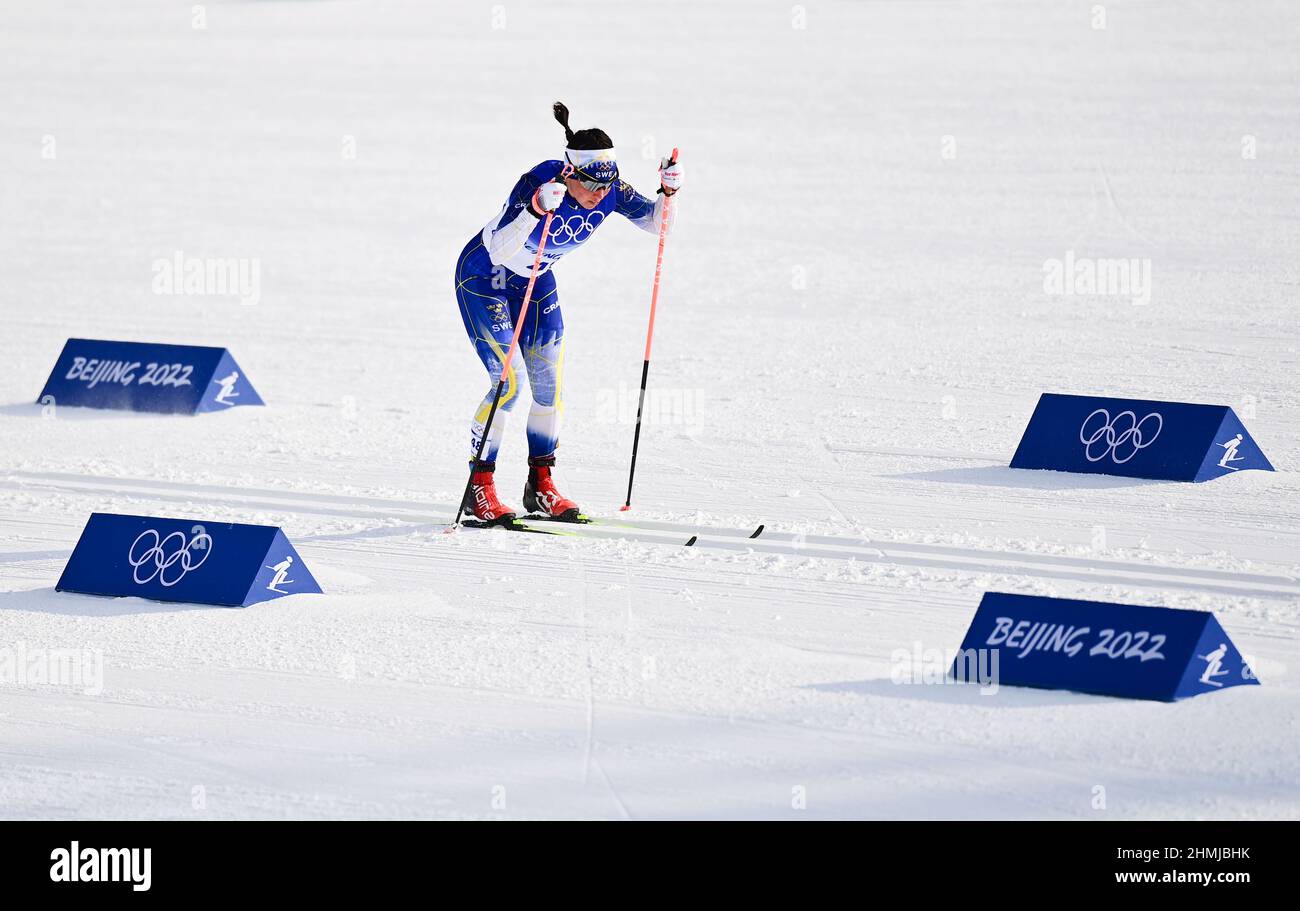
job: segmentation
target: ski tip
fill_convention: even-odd
[[[693,546],[696,542],[699,536],[692,535],[689,539],[684,546],[688,547]]]
[[[759,524],[756,529],[749,537],[751,539],[758,538],[765,529],[765,524]]]

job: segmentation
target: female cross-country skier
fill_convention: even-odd
[[[499,500],[493,481],[496,459],[508,413],[515,407],[519,390],[519,354],[509,366],[506,385],[480,462],[475,460],[538,249],[547,212],[554,214],[519,343],[533,398],[527,421],[529,475],[523,495],[524,510],[576,522],[581,511],[575,502],[559,493],[552,476],[562,411],[563,321],[552,265],[584,244],[614,211],[649,233],[658,233],[666,199],[682,187],[682,165],[667,158],[660,163],[660,197],[652,201],[620,179],[614,144],[602,129],[571,130],[567,106],[557,101],[552,108],[556,119],[564,128],[567,142],[563,160],[545,160],[520,177],[501,211],[470,239],[460,255],[455,276],[457,299],[467,332],[490,377],[489,390],[476,411],[472,424],[470,497],[466,506],[481,522],[510,523],[516,514]]]

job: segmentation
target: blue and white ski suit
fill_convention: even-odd
[[[533,399],[527,424],[529,456],[549,456],[556,449],[562,412],[563,322],[552,265],[584,244],[614,211],[649,233],[658,233],[665,197],[651,200],[620,179],[593,209],[584,209],[569,193],[555,212],[516,356],[507,373],[507,382],[483,457],[494,463],[507,416],[518,398],[518,365],[521,351]],[[467,243],[458,260],[455,276],[456,294],[467,333],[489,375],[491,384],[472,422],[471,457],[476,453],[495,393],[502,362],[509,347],[545,222],[532,214],[529,204],[537,187],[560,174],[565,162],[553,160],[541,163],[519,178],[501,212]]]

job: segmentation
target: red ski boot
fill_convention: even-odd
[[[491,524],[506,524],[512,521],[516,514],[501,503],[495,489],[493,474],[495,470],[495,462],[476,462],[471,480],[471,488],[469,501],[466,505],[476,518],[483,522]]]
[[[523,496],[524,509],[530,513],[539,513],[557,520],[575,522],[581,521],[580,509],[575,502],[562,496],[556,488],[550,472],[555,463],[554,454],[547,456],[529,458],[530,472]]]

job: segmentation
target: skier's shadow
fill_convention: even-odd
[[[981,486],[1041,490],[1090,489],[1106,489],[1156,485],[1170,482],[1146,479],[1041,470],[1014,469],[1006,466],[994,465],[968,468],[956,468],[882,475],[888,479],[930,481]]]

